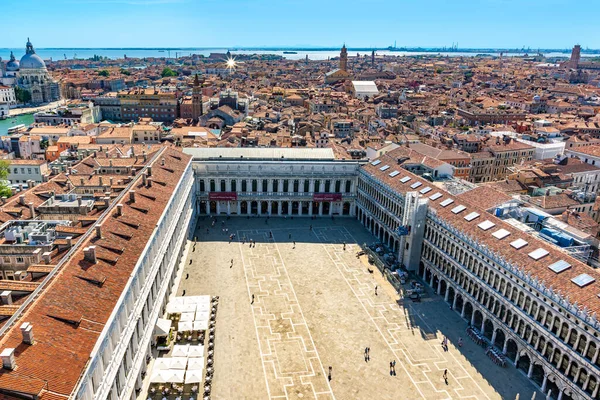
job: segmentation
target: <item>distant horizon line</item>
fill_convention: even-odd
[[[195,47],[190,47],[38,47],[39,50],[163,50],[167,51],[180,50],[222,50],[226,49],[234,51],[237,50],[261,50],[284,51],[288,50],[313,51],[333,51],[338,50],[342,47],[336,46],[225,46]],[[348,51],[357,51],[388,50],[392,49],[400,51],[424,51],[471,52],[475,51],[496,52],[570,52],[572,48],[533,48],[529,47],[525,48],[509,47],[490,47],[486,48],[474,47],[457,47],[435,46],[401,46],[397,47],[391,46],[384,47],[366,46],[359,46],[357,47],[347,47]],[[581,48],[581,52],[598,52],[600,49],[586,48]],[[2,47],[0,50],[13,50],[22,48],[20,47]]]

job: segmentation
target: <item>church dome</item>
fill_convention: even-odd
[[[34,49],[29,39],[26,45],[26,54],[21,58],[20,63],[20,70],[27,69],[46,69],[45,64],[41,57],[36,54]]]
[[[10,59],[6,66],[6,71],[18,71],[19,69],[19,62],[15,59],[14,55],[11,50],[11,54]]]

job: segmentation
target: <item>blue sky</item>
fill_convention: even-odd
[[[597,17],[600,13],[600,0],[320,0],[3,0],[0,5],[3,11],[1,47],[23,47],[28,35],[36,47],[223,47],[246,46],[339,46],[344,42],[350,47],[385,47],[397,40],[398,46],[448,46],[457,41],[460,47],[494,47],[569,48],[577,42],[584,47],[600,48]]]

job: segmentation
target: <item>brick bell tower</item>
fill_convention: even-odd
[[[192,116],[195,121],[197,121],[203,113],[202,92],[199,79],[196,73],[194,80],[192,92]]]

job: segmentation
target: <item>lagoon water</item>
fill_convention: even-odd
[[[105,49],[99,48],[94,49],[44,48],[39,48],[35,50],[44,60],[73,59],[87,59],[97,55],[112,59],[123,58],[125,55],[130,58],[188,56],[194,54],[207,56],[211,53],[225,53],[229,50],[225,48],[201,48],[161,49],[121,49],[109,48]],[[339,50],[303,50],[285,49],[289,51],[296,51],[298,54],[283,54],[284,50],[268,49],[245,50],[231,50],[232,54],[248,55],[255,54],[272,54],[279,55],[291,60],[305,59],[307,55],[312,60],[324,60],[339,56]],[[457,56],[470,57],[480,54],[487,54],[497,56],[498,52],[483,52],[479,53],[469,52],[417,52],[377,50],[376,55],[408,56],[421,55],[435,55],[455,57]],[[16,58],[20,59],[24,53],[24,48],[0,48],[0,57],[5,60],[9,59],[12,50]],[[353,56],[357,54],[364,55],[371,55],[371,50],[363,50],[359,51],[348,49],[349,55]],[[568,57],[571,53],[554,52],[545,54],[546,57]],[[504,56],[521,56],[525,53],[504,53]],[[587,56],[597,56],[589,53]]]

